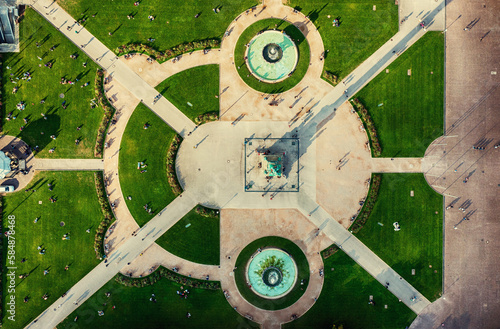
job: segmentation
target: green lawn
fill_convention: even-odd
[[[382,157],[423,157],[426,149],[432,141],[443,134],[444,64],[444,35],[439,32],[428,32],[388,67],[389,73],[383,71],[359,92],[356,96],[366,107],[373,120],[382,149]],[[411,68],[411,77],[407,74]]]
[[[285,325],[284,328],[320,328],[331,329],[333,325],[343,325],[345,329],[387,328],[400,329],[410,325],[416,315],[383,286],[342,251],[338,252],[324,261],[324,275],[325,279],[322,291],[317,301],[307,313],[297,320]],[[375,305],[367,304],[372,295]]]
[[[310,51],[308,43],[300,30],[293,25],[285,21],[278,19],[264,19],[253,24],[246,28],[239,38],[235,47],[234,61],[240,76],[248,86],[256,90],[267,93],[277,93],[285,91],[291,88],[301,81],[303,77],[306,73],[309,66],[310,58]],[[271,84],[260,82],[250,73],[244,59],[246,49],[245,45],[249,43],[254,36],[260,31],[272,29],[282,30],[293,39],[298,47],[299,59],[295,70],[293,74],[282,82]]]
[[[176,133],[163,120],[141,103],[136,109],[129,120],[122,139],[119,157],[120,184],[128,207],[132,215],[139,225],[143,225],[166,206],[175,198],[166,176],[166,160],[168,149]],[[143,162],[147,167],[137,170],[138,162]],[[150,214],[143,208],[146,204],[154,211]],[[143,129],[146,122],[151,126],[147,129]],[[129,195],[132,199],[128,200]],[[144,169],[146,172],[141,173]]]
[[[40,152],[37,157],[64,158],[93,158],[98,126],[103,116],[103,110],[98,107],[91,109],[90,101],[94,96],[94,84],[97,66],[72,43],[36,12],[28,8],[20,25],[20,53],[10,53],[2,54],[3,66],[3,108],[2,115],[3,133],[19,137],[33,147],[38,146]],[[62,76],[71,81],[79,80],[73,85],[60,83]],[[22,112],[15,107],[20,102],[24,102],[27,106]],[[22,79],[25,72],[30,72],[32,77],[31,81]],[[45,67],[46,62],[53,62],[52,68]],[[70,54],[78,54],[77,59],[71,59]],[[75,139],[81,139],[80,145],[75,145]],[[11,93],[15,87],[19,88],[16,94]],[[49,154],[50,148],[55,148],[55,153]],[[51,140],[50,135],[55,135],[56,140]],[[49,51],[52,46],[56,46],[55,50]],[[61,106],[64,100],[66,109]],[[89,86],[81,87],[88,82]],[[14,120],[6,120],[9,116]],[[27,125],[22,119],[28,120]],[[64,99],[59,97],[64,93]],[[81,125],[81,130],[75,129]],[[42,113],[47,117],[43,119]],[[25,129],[20,131],[22,125]],[[88,63],[83,67],[84,62]]]
[[[288,5],[298,9],[312,20],[317,28],[323,40],[325,50],[329,50],[325,59],[324,69],[333,73],[341,79],[345,77],[395,34],[398,30],[398,8],[392,0],[337,0],[333,1],[303,0],[289,0]],[[334,18],[339,18],[341,24],[337,27],[333,27],[332,23]],[[376,12],[372,9],[376,4]]]
[[[219,65],[204,65],[185,70],[170,77],[158,85],[156,89],[181,111],[192,120],[202,114],[209,112],[219,112],[219,100],[215,96],[219,94]],[[189,101],[192,106],[188,106]]]
[[[68,317],[58,328],[62,329],[71,328],[117,328],[212,328],[258,328],[257,325],[240,316],[230,305],[226,300],[221,290],[209,290],[188,288],[189,294],[187,299],[182,298],[175,292],[182,289],[179,284],[163,279],[153,285],[140,288],[123,286],[112,279]],[[96,312],[101,309],[105,314],[100,318]],[[155,293],[156,303],[150,301],[151,295]],[[105,296],[106,291],[112,293],[109,298]],[[191,318],[185,317],[189,311]],[[74,321],[77,315],[79,320]]]
[[[431,301],[435,300],[442,291],[442,264],[443,260],[442,243],[443,200],[441,195],[437,194],[427,183],[422,174],[382,174],[382,178],[378,197],[373,210],[364,227],[356,236],[398,273]],[[402,230],[395,232],[392,224],[398,221]],[[412,268],[416,271],[416,275],[412,275]],[[414,197],[410,196],[411,191],[414,191]]]
[[[306,257],[302,251],[296,244],[289,240],[281,237],[273,236],[268,236],[256,240],[247,245],[239,254],[235,264],[236,268],[235,275],[236,284],[240,293],[247,301],[260,308],[268,310],[276,310],[283,309],[295,303],[303,294],[307,288],[309,281],[309,266]],[[250,289],[246,283],[246,278],[245,274],[246,266],[252,255],[256,252],[258,248],[265,248],[272,247],[282,249],[292,256],[296,263],[297,267],[297,281],[295,285],[286,296],[276,299],[265,299],[257,295]]]
[[[220,247],[219,218],[205,217],[200,215],[193,209],[180,220],[156,241],[159,245],[175,255],[193,262],[212,265],[218,265],[220,262]]]
[[[171,1],[156,0],[140,1],[140,6],[134,6],[134,1],[114,1],[88,0],[84,1],[66,0],[60,0],[59,4],[76,19],[86,18],[85,27],[94,35],[112,50],[121,45],[131,43],[140,43],[149,44],[160,50],[164,50],[183,43],[210,38],[220,39],[233,19],[250,7],[257,4],[256,0],[235,0]],[[220,5],[220,11],[217,15],[212,10]],[[157,39],[152,43],[147,42],[147,38]],[[153,21],[148,20],[149,15],[156,17]],[[127,15],[133,15],[134,19],[127,19]],[[196,14],[200,14],[199,18],[195,18]],[[107,34],[112,31],[111,37]]]
[[[97,198],[93,172],[42,172],[36,174],[28,188],[33,188],[30,192],[20,191],[3,198],[3,231],[8,231],[8,216],[15,216],[15,264],[6,264],[7,248],[7,239],[3,237],[3,252],[4,266],[16,266],[16,322],[7,319],[8,313],[3,313],[3,328],[22,328],[42,312],[98,264],[93,247],[96,228],[103,217]],[[3,301],[10,297],[5,288],[7,270],[3,271]],[[39,254],[38,245],[46,249],[45,255]],[[19,279],[20,274],[30,274],[26,279]],[[48,300],[43,300],[42,296],[46,293],[50,294]],[[70,240],[62,240],[63,236],[69,233]],[[54,204],[49,201],[50,196],[58,200]],[[28,303],[22,302],[26,296],[30,297]],[[48,183],[52,184],[53,191],[49,191]],[[46,275],[42,274],[46,268],[50,272]],[[69,265],[69,270],[65,271],[65,265]],[[38,223],[33,221],[39,216]],[[65,226],[59,225],[63,221]],[[90,228],[90,233],[85,232]],[[24,257],[26,262],[21,262]]]

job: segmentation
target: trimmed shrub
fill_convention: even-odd
[[[104,109],[104,115],[99,127],[95,146],[94,155],[102,158],[103,154],[105,137],[111,121],[115,113],[115,108],[110,104],[109,100],[105,97],[104,88],[104,79],[105,71],[99,68],[96,73],[95,84],[95,93],[97,100],[98,104]]]
[[[371,147],[372,157],[380,157],[381,153],[381,147],[377,135],[375,126],[372,119],[369,115],[367,110],[361,102],[357,98],[350,101],[352,105],[360,117],[364,127],[368,134]]]
[[[166,168],[167,166],[167,176],[168,182],[172,189],[173,193],[177,196],[181,194],[183,190],[178,181],[176,174],[175,165],[175,161],[178,149],[183,139],[177,134],[173,139],[167,153]]]
[[[94,175],[95,182],[98,199],[99,204],[103,213],[104,218],[103,219],[96,230],[94,245],[94,250],[96,254],[96,258],[99,259],[103,258],[105,255],[103,245],[104,237],[109,226],[111,222],[115,221],[114,215],[111,209],[107,196],[104,183],[104,173],[100,172],[96,172]]]
[[[358,233],[364,225],[369,217],[374,206],[378,196],[381,179],[381,174],[372,174],[371,182],[370,186],[370,190],[362,208],[360,212],[353,223],[350,227],[351,233]]]

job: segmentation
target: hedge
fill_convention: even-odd
[[[111,209],[107,196],[104,184],[104,172],[95,172],[94,175],[95,182],[98,199],[104,217],[98,227],[96,231],[94,245],[94,249],[96,254],[96,258],[101,259],[105,256],[103,245],[104,238],[108,227],[109,227],[110,223],[114,221],[114,215]]]
[[[165,278],[169,280],[192,288],[212,290],[216,290],[220,289],[220,283],[216,281],[201,280],[188,277],[182,275],[162,267],[158,269],[151,274],[145,277],[139,278],[134,278],[121,274],[120,274],[115,277],[115,281],[123,285],[130,287],[143,287],[155,284],[158,281],[163,278]]]

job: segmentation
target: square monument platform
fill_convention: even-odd
[[[245,192],[299,192],[299,138],[245,138],[244,144],[245,148]]]

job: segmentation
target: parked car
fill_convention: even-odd
[[[14,186],[10,185],[1,185],[0,188],[0,193],[3,192],[13,192],[15,190]]]

